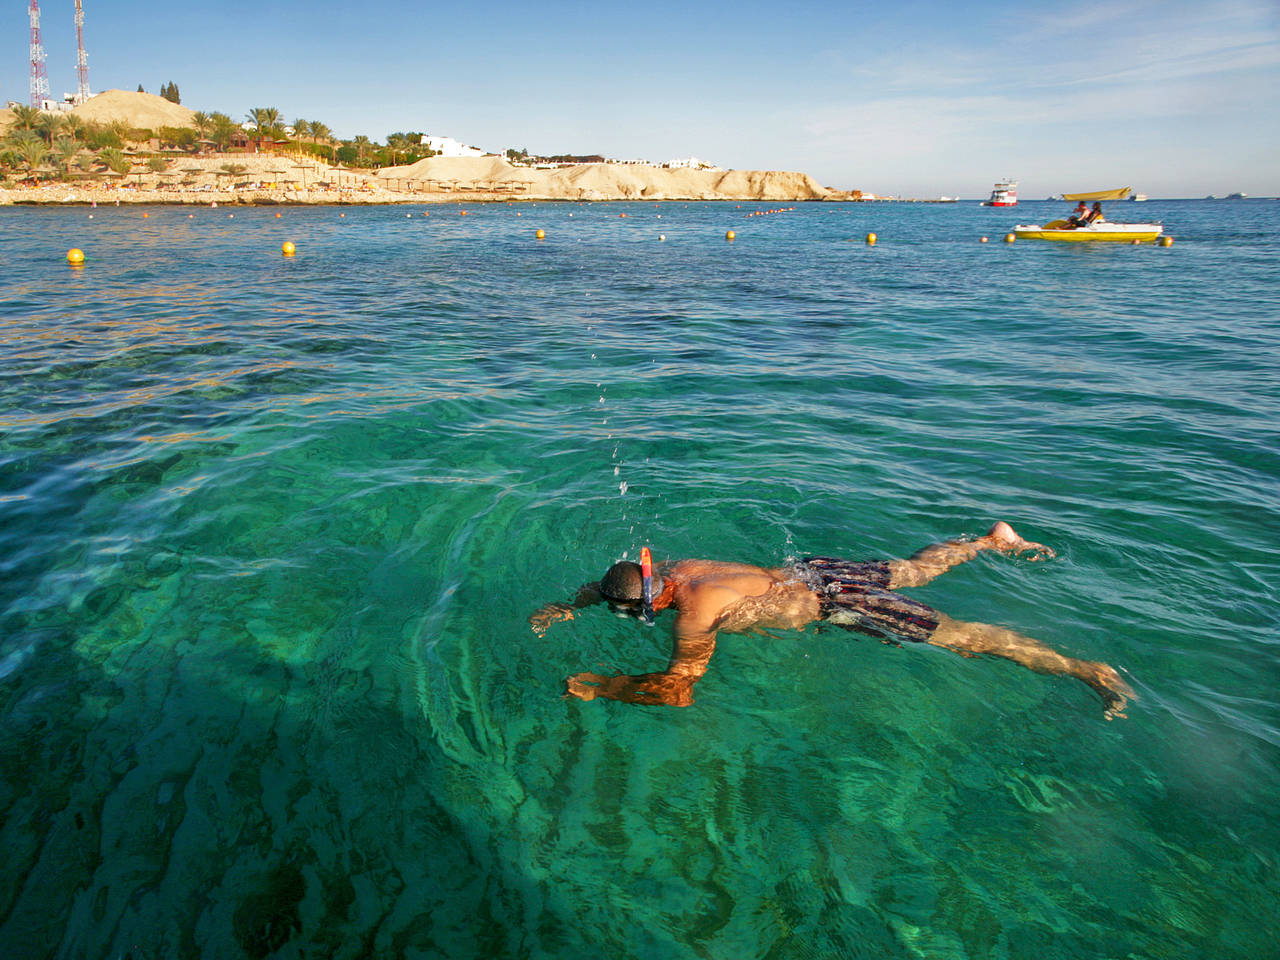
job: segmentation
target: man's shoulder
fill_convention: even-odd
[[[722,577],[732,577],[749,575],[771,576],[770,571],[760,566],[741,562],[700,559],[684,559],[676,562],[669,567],[669,574],[675,577],[690,580],[699,580]]]

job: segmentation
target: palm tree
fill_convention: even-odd
[[[225,113],[215,112],[210,116],[211,136],[221,151],[229,146],[237,128],[235,122]]]
[[[66,127],[67,121],[63,115],[51,113],[42,113],[36,122],[36,129],[48,144],[52,145],[54,139],[59,136]]]
[[[37,108],[32,106],[19,104],[12,108],[15,130],[34,130],[41,111]]]
[[[306,119],[299,118],[294,120],[292,125],[294,133],[294,138],[300,140],[308,135],[310,128],[310,123]]]
[[[41,139],[24,140],[15,148],[15,152],[34,177],[36,170],[44,161],[48,154],[48,149]]]
[[[32,130],[25,130],[21,131],[11,130],[4,138],[4,144],[6,148],[13,149],[17,149],[27,142],[32,142],[43,143],[42,138]]]
[[[131,168],[131,163],[121,150],[116,148],[106,148],[99,153],[98,159],[114,172],[122,174],[127,174]]]
[[[313,142],[318,143],[323,141],[331,146],[331,158],[334,150],[332,142],[332,133],[329,127],[321,121],[311,121],[309,125],[311,135]]]
[[[212,119],[209,114],[203,111],[196,111],[192,117],[192,123],[200,138],[204,139],[212,123]]]
[[[351,140],[352,145],[356,148],[358,156],[362,165],[367,148],[372,145],[370,139],[364,135],[358,135]]]
[[[69,179],[72,165],[83,146],[81,142],[73,138],[62,137],[53,142],[53,152],[65,170],[65,174]]]
[[[245,117],[255,125],[257,138],[260,143],[264,130],[267,125],[266,112],[268,108],[252,108]]]
[[[280,112],[274,108],[267,108],[266,112],[267,126],[267,134],[273,139],[280,139],[283,134],[281,116]]]
[[[388,134],[386,138],[386,145],[391,156],[392,165],[395,165],[398,154],[406,154],[412,149],[412,145],[410,135],[402,132]]]
[[[263,136],[269,131],[274,129],[279,121],[280,115],[278,110],[274,108],[251,108],[246,119],[255,124],[257,141],[260,149]]]

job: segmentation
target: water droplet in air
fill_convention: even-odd
[[[619,486],[620,494],[624,496],[626,495],[628,488],[628,484],[626,481],[622,481]]]

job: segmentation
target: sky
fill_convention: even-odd
[[[978,2],[891,0],[868,3],[653,0],[647,3],[492,0],[480,6],[400,0],[334,3],[329,0],[234,0],[188,4],[142,0],[83,0],[91,89],[158,90],[172,80],[186,107],[243,118],[254,107],[277,107],[285,117],[324,121],[340,137],[414,131],[449,136],[496,153],[512,146],[541,154],[574,153],[656,161],[695,156],[729,168],[802,170],[828,186],[894,196],[986,198],[997,179],[1016,178],[1022,199],[1127,185],[1152,197],[1280,195],[1280,0],[1157,0]],[[40,0],[46,67],[53,96],[76,90],[74,0]],[[28,0],[6,0],[0,15],[0,98],[29,102]]]

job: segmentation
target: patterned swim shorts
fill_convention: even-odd
[[[927,642],[938,626],[938,613],[929,606],[889,590],[890,574],[888,563],[883,561],[857,562],[824,557],[807,557],[797,567],[797,574],[818,593],[822,620],[887,641]]]

